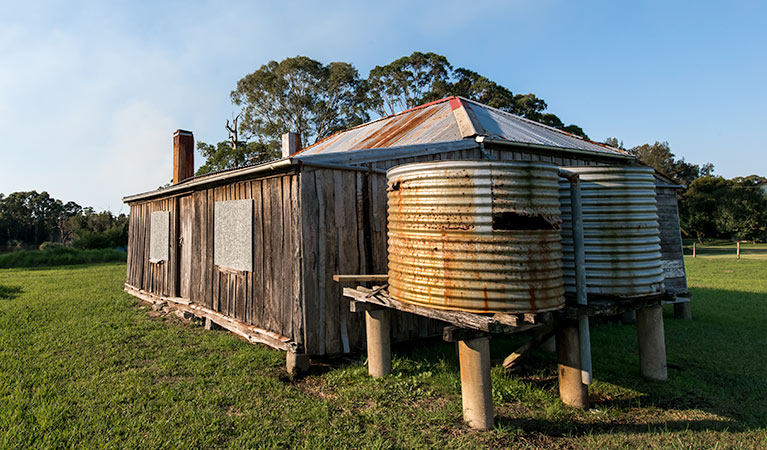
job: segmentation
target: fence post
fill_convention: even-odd
[[[696,258],[696,244],[697,243],[693,242],[692,255],[693,258]]]
[[[741,247],[741,243],[739,240],[737,243],[737,260],[740,260]]]

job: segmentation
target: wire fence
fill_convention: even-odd
[[[701,244],[696,242],[684,244],[684,255],[695,258],[699,257],[708,258],[716,257],[717,258],[725,258],[740,259],[744,258],[753,259],[767,259],[767,244],[755,244],[749,241],[747,242],[723,243]]]

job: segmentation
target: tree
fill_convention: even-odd
[[[370,72],[367,80],[361,79],[356,69],[350,63],[334,62],[326,65],[304,56],[298,56],[280,61],[271,61],[238,81],[236,89],[231,92],[231,100],[243,110],[231,126],[226,122],[231,139],[214,144],[198,142],[198,150],[207,161],[198,171],[197,175],[267,160],[279,155],[280,137],[285,132],[294,131],[300,134],[302,143],[309,145],[333,133],[366,122],[370,113],[385,116],[448,96],[457,95],[587,138],[585,132],[576,125],[567,125],[554,114],[546,112],[546,102],[532,94],[517,94],[482,75],[465,68],[454,69],[445,56],[434,53],[415,52],[382,66],[376,66]]]
[[[377,66],[371,70],[368,79],[368,96],[371,109],[382,117],[451,95],[460,96],[485,104],[489,106],[587,138],[585,132],[576,125],[565,125],[556,115],[544,112],[547,107],[546,102],[532,94],[513,94],[510,90],[471,70],[464,68],[453,69],[446,57],[433,53],[415,52],[409,56],[402,57],[384,66]]]
[[[197,142],[197,151],[205,158],[205,163],[197,170],[196,175],[201,175],[222,170],[245,166],[246,165],[269,160],[279,157],[280,153],[271,146],[258,142],[244,142],[240,141],[238,146],[233,146],[231,141],[223,141],[216,144],[215,146],[204,142]]]
[[[717,231],[717,217],[721,201],[730,186],[730,182],[721,177],[706,176],[693,180],[688,186],[687,190],[682,194],[680,204],[680,217],[683,227],[694,233],[701,245],[706,237],[716,235]]]
[[[730,235],[734,239],[758,240],[765,237],[765,228],[767,224],[767,197],[750,182],[753,180],[734,179],[718,203],[714,221],[719,232]]]
[[[631,148],[629,152],[646,164],[662,173],[666,174],[681,184],[689,184],[694,180],[702,176],[708,177],[713,175],[714,165],[709,163],[702,166],[685,162],[684,158],[676,160],[674,155],[671,151],[668,142],[660,142],[656,141],[654,144],[645,144]]]
[[[614,148],[626,150],[625,149],[622,139],[620,142],[617,138],[612,137],[608,137],[605,141],[605,144]]]
[[[296,56],[279,62],[271,61],[238,81],[236,89],[231,92],[232,103],[242,108],[242,130],[245,135],[244,142],[254,138],[271,150],[280,149],[280,135],[293,130],[300,134],[303,143],[315,142],[339,130],[360,124],[368,119],[364,99],[364,87],[356,69],[348,63],[334,62],[326,65],[304,56]]]
[[[376,66],[371,70],[367,81],[369,105],[374,112],[382,116],[386,116],[444,97],[448,90],[449,78],[452,68],[446,57],[433,53],[415,52],[409,56],[402,57],[384,66]]]

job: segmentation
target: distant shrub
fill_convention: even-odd
[[[121,262],[126,260],[127,254],[119,250],[113,249],[92,249],[84,250],[72,248],[60,247],[56,247],[43,250],[23,250],[5,254],[0,254],[0,268],[36,267],[43,266],[52,266],[109,262]]]
[[[113,248],[127,245],[127,233],[120,228],[114,228],[100,232],[86,231],[84,230],[77,233],[77,237],[72,244],[74,248],[83,249],[98,249]]]
[[[43,251],[55,248],[63,248],[64,244],[57,242],[46,241],[39,245],[39,250]]]

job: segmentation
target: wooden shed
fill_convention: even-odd
[[[635,158],[628,153],[536,123],[464,98],[450,97],[346,130],[296,152],[284,144],[282,160],[191,178],[190,166],[193,149],[191,133],[177,132],[174,139],[174,184],[168,187],[123,198],[131,206],[126,291],[145,300],[172,304],[213,321],[245,337],[289,352],[313,355],[339,354],[363,347],[364,321],[350,314],[348,301],[341,296],[341,287],[332,278],[334,274],[386,274],[387,264],[386,209],[386,169],[407,162],[455,159],[491,159],[553,162],[559,166],[637,164]],[[392,317],[392,339],[406,340],[439,332],[438,324],[402,312]],[[662,215],[669,232],[662,236],[678,236],[678,218]],[[677,266],[684,264],[679,253],[667,252]],[[664,196],[663,205],[676,208],[675,197]]]

